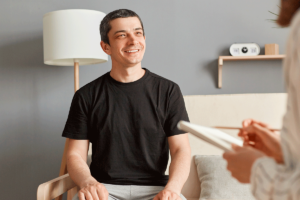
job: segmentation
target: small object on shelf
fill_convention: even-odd
[[[238,44],[233,44],[231,45],[229,50],[231,55],[234,56],[255,56],[259,54],[260,52],[260,46],[255,43],[240,43]]]
[[[227,60],[229,61],[246,60],[279,60],[285,58],[285,55],[258,55],[256,56],[219,56],[218,63],[218,88],[222,88],[222,73],[223,61]]]
[[[279,55],[279,45],[274,43],[275,44],[265,44],[265,55]]]

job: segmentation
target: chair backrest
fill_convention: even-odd
[[[184,96],[187,111],[191,122],[194,123],[206,126],[228,126],[241,127],[242,120],[249,118],[256,119],[267,123],[274,128],[281,128],[282,122],[282,118],[286,109],[286,99],[287,95],[284,93],[269,93],[267,94],[239,94],[217,95],[204,95]],[[192,158],[191,161],[191,168],[189,177],[183,188],[182,192],[188,200],[191,199],[198,199],[200,194],[200,183],[198,179],[196,167]],[[202,141],[194,136],[189,134],[189,138],[192,152],[192,156],[197,155],[221,155],[222,151]],[[224,130],[224,131],[236,137],[237,131],[229,131]],[[89,155],[91,155],[91,146],[90,144]],[[168,174],[168,168],[165,173]]]

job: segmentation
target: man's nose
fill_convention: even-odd
[[[138,44],[138,41],[136,36],[135,35],[131,35],[128,37],[129,39],[130,44]]]

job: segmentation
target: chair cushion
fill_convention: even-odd
[[[255,200],[251,193],[249,184],[242,184],[232,177],[230,173],[226,168],[227,164],[225,160],[221,156],[217,155],[198,155],[194,157],[197,168],[198,177],[201,185],[200,200],[208,199],[213,200],[215,199],[222,200],[228,199],[233,200]]]

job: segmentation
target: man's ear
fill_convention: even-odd
[[[111,55],[110,45],[102,41],[101,40],[100,45],[102,49],[106,54]]]

